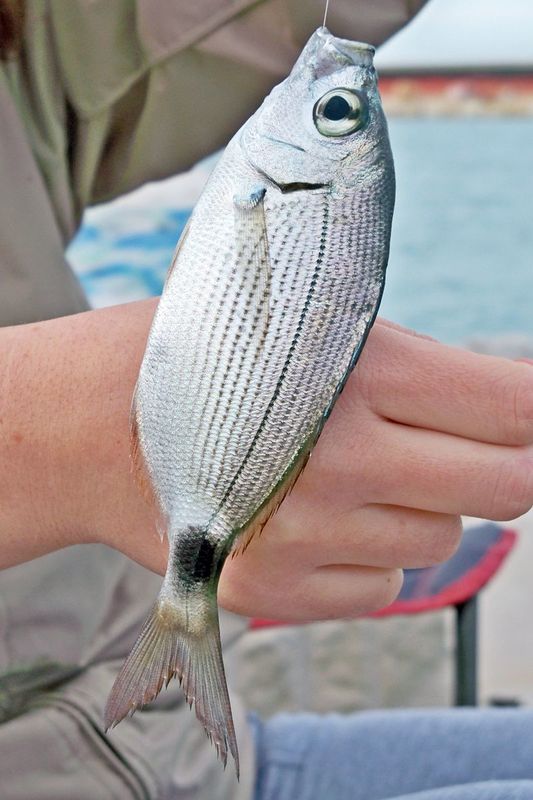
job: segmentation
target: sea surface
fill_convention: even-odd
[[[533,339],[533,118],[395,118],[389,123],[397,175],[397,198],[387,282],[381,313],[390,319],[451,343],[469,342],[474,337],[516,336]],[[177,240],[215,159],[211,157],[183,176],[147,186],[112,203],[88,210],[82,228],[67,253],[94,305],[98,307],[159,294]]]

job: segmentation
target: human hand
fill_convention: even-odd
[[[461,513],[496,520],[511,519],[527,511],[533,503],[533,373],[531,366],[446,346],[378,320],[372,331],[361,359],[339,399],[308,464],[291,493],[260,535],[253,539],[245,553],[227,561],[220,582],[219,601],[225,608],[248,615],[295,621],[359,616],[392,603],[402,584],[402,568],[429,566],[451,557],[461,538]]]
[[[361,359],[337,403],[308,464],[289,497],[244,554],[227,561],[220,581],[219,600],[225,608],[253,616],[298,620],[357,616],[392,602],[401,585],[401,568],[425,566],[446,559],[459,543],[461,513],[493,519],[510,519],[526,511],[533,502],[533,371],[530,365],[447,347],[379,320],[372,330]],[[154,571],[165,572],[168,549],[155,532],[154,513],[143,499],[130,471],[128,410],[156,301],[149,300],[0,331],[0,569],[71,544],[97,541],[110,545]]]

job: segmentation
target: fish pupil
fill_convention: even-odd
[[[327,119],[333,121],[338,121],[344,119],[349,116],[351,109],[350,105],[345,98],[339,95],[336,95],[328,100],[323,110],[323,116]]]

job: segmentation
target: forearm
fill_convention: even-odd
[[[29,325],[0,329],[0,567],[6,567],[76,542],[109,541],[121,538],[136,540],[139,528],[146,528],[147,548],[158,550],[158,540],[152,541],[153,515],[140,496],[130,471],[128,431],[129,405],[155,305],[151,300]],[[156,556],[153,562],[158,567],[161,556]]]

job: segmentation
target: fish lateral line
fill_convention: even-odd
[[[222,510],[235,485],[254,450],[278,398],[296,347],[301,335],[301,330],[314,294],[319,274],[322,270],[325,251],[322,241],[318,250],[318,255],[303,308],[300,315],[299,323],[296,329],[277,383],[271,398],[265,410],[261,421],[246,453],[239,467],[234,475],[221,500],[220,509]],[[329,216],[329,210],[326,203],[324,210],[323,227],[327,224]]]

